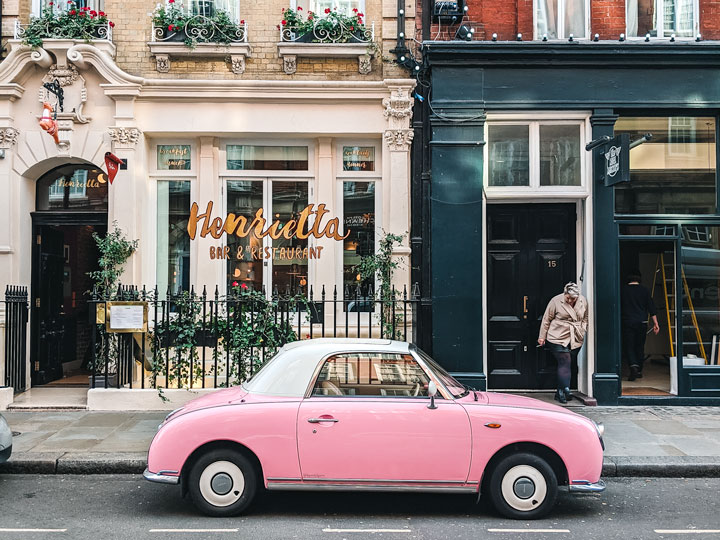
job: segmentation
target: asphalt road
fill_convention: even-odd
[[[140,476],[0,475],[0,536],[1,540],[128,539],[305,539],[350,540],[367,538],[380,539],[560,539],[564,538],[619,539],[660,539],[665,538],[720,539],[720,479],[609,479],[606,494],[579,497],[561,493],[556,509],[548,519],[529,522],[502,519],[468,496],[405,494],[265,493],[248,515],[230,519],[214,519],[198,515],[189,499],[182,499],[179,487],[148,484]]]

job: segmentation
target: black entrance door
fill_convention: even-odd
[[[564,284],[576,278],[575,231],[576,217],[574,204],[499,204],[488,206],[487,246],[488,294],[487,312],[488,320],[488,387],[492,389],[555,389],[556,367],[552,356],[536,347],[540,323],[547,303],[553,296],[562,292]]]

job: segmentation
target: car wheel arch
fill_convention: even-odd
[[[486,492],[491,473],[496,466],[507,456],[518,453],[531,453],[545,460],[553,470],[556,476],[559,485],[568,485],[568,474],[566,465],[560,456],[552,449],[540,443],[528,442],[514,442],[496,451],[485,466],[480,483],[480,492]]]
[[[195,449],[185,461],[180,474],[183,498],[188,492],[188,481],[190,471],[196,461],[203,455],[208,452],[219,449],[227,449],[236,451],[245,456],[253,465],[256,473],[259,487],[264,485],[264,475],[261,462],[255,453],[246,446],[236,441],[228,440],[215,440],[204,444]]]

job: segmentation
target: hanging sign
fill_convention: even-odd
[[[119,169],[119,166],[123,163],[122,160],[110,152],[106,152],[104,157],[107,170],[108,174],[108,179],[111,185]]]
[[[630,145],[629,134],[620,134],[607,142],[604,147],[603,155],[605,159],[605,167],[604,182],[605,186],[611,186],[620,183],[630,181],[630,172],[629,155]]]

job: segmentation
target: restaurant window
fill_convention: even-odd
[[[587,23],[588,11],[587,0],[535,0],[535,27],[537,39],[547,36],[548,39],[567,39],[571,34],[575,39],[587,38]]]
[[[36,194],[37,194],[36,207],[37,211],[89,211],[106,212],[108,199],[108,185],[106,173],[100,169],[93,166],[64,165],[47,173],[38,180]]]
[[[320,371],[312,392],[312,396],[323,396],[426,397],[430,379],[412,355],[372,353],[335,355],[326,361]]]
[[[369,293],[374,287],[374,279],[370,277],[363,280],[358,267],[363,257],[373,255],[375,251],[375,182],[343,181],[343,202],[344,230],[349,233],[343,242],[343,286],[345,293],[345,307],[348,312],[366,312],[375,310],[373,300]]]
[[[284,171],[308,171],[308,146],[271,146],[249,145],[227,145],[227,170],[261,170]]]
[[[618,120],[615,126],[615,134],[628,133],[631,141],[641,138],[646,133],[652,134],[652,139],[630,150],[630,182],[615,185],[615,212],[619,214],[708,214],[716,212],[716,121],[714,117],[625,117]]]
[[[228,13],[231,19],[237,22],[240,21],[240,4],[239,0],[190,0],[186,2],[179,2],[179,5],[185,9],[187,14],[193,16],[202,16],[212,18],[220,11]]]
[[[720,366],[720,226],[694,225],[682,226],[681,273],[680,277],[683,289],[682,295],[683,361],[683,366]]]
[[[583,155],[581,151],[581,123],[527,122],[529,123],[489,123],[488,128],[488,187],[524,187],[537,188],[560,187],[582,187],[582,177]]]
[[[159,144],[157,147],[157,171],[178,170],[191,170],[192,161],[191,158],[191,145],[177,144]]]
[[[679,38],[691,38],[697,33],[698,25],[698,19],[696,5],[696,0],[627,0],[627,33],[629,37],[644,37],[648,34],[652,37],[668,38],[674,35]]]
[[[252,290],[264,290],[271,295],[276,288],[280,293],[302,291],[308,285],[308,261],[311,256],[307,239],[300,239],[294,234],[288,239],[281,235],[274,240],[270,235],[260,239],[252,228],[248,236],[227,235],[226,240],[231,256],[227,260],[227,278],[228,290],[245,285]],[[249,225],[259,210],[266,221],[265,230],[277,221],[278,232],[290,220],[297,220],[309,203],[309,187],[307,181],[263,179],[255,180],[234,180],[227,180],[227,212],[246,219]]]
[[[157,282],[158,290],[162,296],[167,292],[173,295],[190,288],[190,238],[187,231],[190,207],[190,181],[157,181],[157,241],[156,245],[157,261]]]

